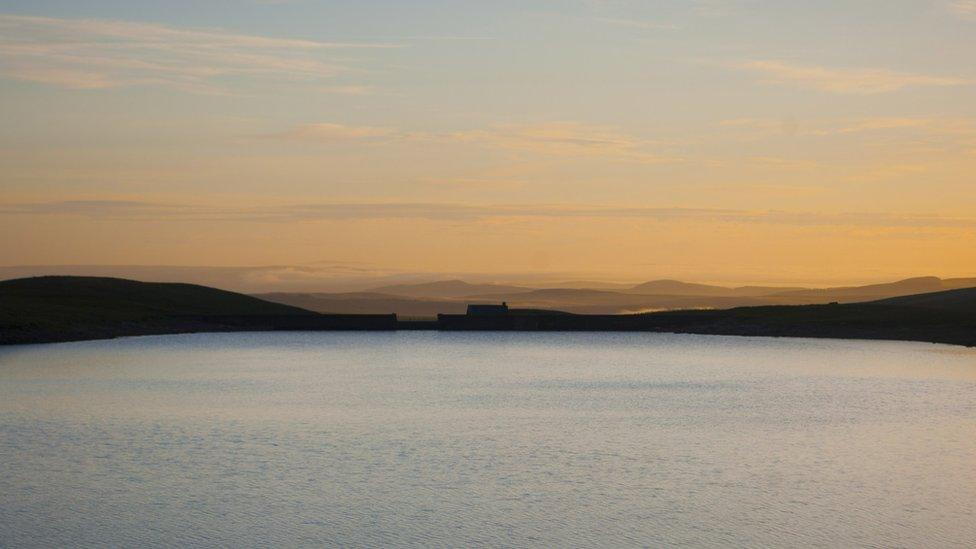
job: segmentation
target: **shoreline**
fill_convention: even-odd
[[[0,333],[0,347],[110,340],[131,337],[218,333],[329,332],[521,332],[546,333],[651,333],[689,335],[849,340],[854,341],[898,341],[949,345],[976,349],[976,328],[968,325],[906,326],[854,326],[831,323],[811,326],[803,323],[776,323],[772,326],[746,322],[729,322],[727,315],[713,314],[708,318],[691,321],[679,311],[643,315],[544,315],[497,317],[467,317],[463,315],[442,315],[436,320],[398,320],[395,315],[319,315],[302,319],[260,318],[237,319],[235,323],[225,319],[200,319],[183,325],[107,326],[58,332],[43,330],[32,333]]]

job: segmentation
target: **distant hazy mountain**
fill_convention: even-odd
[[[732,289],[723,287],[703,284],[690,283],[674,280],[656,280],[636,285],[627,290],[630,293],[635,293],[649,295],[672,295],[709,296],[730,295]]]
[[[859,286],[816,288],[777,287],[755,286],[729,287],[690,283],[673,280],[659,280],[640,284],[629,289],[627,293],[638,293],[648,295],[717,296],[732,297],[761,297],[772,298],[778,302],[780,298],[799,299],[801,303],[811,300],[849,301],[866,300],[961,288],[976,287],[976,278],[942,279],[932,276],[911,278],[894,282]]]
[[[258,298],[272,302],[290,305],[321,313],[340,314],[383,314],[394,313],[410,316],[434,316],[440,313],[451,314],[460,314],[465,312],[468,303],[462,300],[454,301],[431,299],[423,299],[369,292],[345,293],[280,293],[254,294]]]
[[[947,289],[952,289],[971,288],[976,287],[976,278],[956,278],[952,279],[942,279],[943,286]]]
[[[592,289],[605,290],[624,291],[632,288],[633,284],[598,281],[578,280],[571,280],[569,281],[550,282],[543,284],[532,284],[533,288],[538,289],[544,288],[565,289]]]
[[[674,280],[656,280],[637,285],[627,289],[628,293],[635,293],[649,295],[713,296],[734,297],[753,297],[764,296],[786,291],[801,290],[805,288],[748,286],[738,287],[726,287],[694,283],[690,283]]]
[[[482,301],[506,301],[510,306],[524,308],[557,309],[574,313],[599,314],[632,313],[671,309],[726,308],[730,307],[771,304],[777,301],[759,298],[741,297],[678,295],[647,295],[605,290],[581,289],[541,289],[529,292],[497,295],[474,296],[470,299]]]
[[[532,290],[525,287],[488,284],[473,284],[458,280],[448,280],[415,284],[403,284],[383,286],[366,290],[370,293],[389,294],[422,298],[456,298],[475,295],[487,295],[517,293]]]
[[[940,291],[948,289],[938,277],[917,277],[889,283],[862,286],[796,290],[772,294],[777,296],[791,298],[820,298],[841,301],[863,301],[880,298]]]
[[[293,294],[289,293],[257,294],[261,299],[298,306],[319,312],[376,314],[393,312],[406,315],[428,315],[463,312],[467,303],[482,302],[494,303],[505,301],[512,307],[561,310],[575,313],[594,314],[628,313],[678,309],[721,309],[735,307],[773,305],[800,305],[824,303],[870,301],[890,297],[944,290],[950,287],[976,286],[976,279],[956,279],[943,281],[934,277],[922,277],[892,283],[853,287],[814,289],[750,286],[734,288],[669,280],[654,281],[622,289],[568,288],[549,288],[537,289],[487,284],[470,284],[459,280],[382,287],[383,292]]]

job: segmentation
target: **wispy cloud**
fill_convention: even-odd
[[[761,135],[796,135],[799,129],[796,121],[788,118],[782,119],[745,117],[741,118],[727,119],[719,121],[719,125],[728,128],[744,130]]]
[[[64,201],[6,204],[0,205],[0,213],[11,215],[76,215],[92,217],[160,218],[173,216],[178,217],[184,217],[195,212],[200,213],[199,209],[192,206],[127,200],[69,200]]]
[[[269,136],[279,138],[295,140],[319,142],[329,142],[355,140],[379,140],[398,139],[404,137],[403,133],[391,128],[364,126],[353,126],[331,123],[318,123],[301,126],[286,132]]]
[[[693,13],[701,17],[718,18],[730,15],[733,11],[731,4],[728,0],[693,0],[691,3],[693,9]]]
[[[0,204],[0,213],[11,215],[61,215],[84,216],[100,219],[266,222],[332,221],[378,219],[420,219],[465,222],[503,218],[565,218],[648,219],[662,221],[722,222],[810,226],[961,228],[976,229],[976,217],[959,217],[939,215],[857,212],[790,212],[786,211],[659,207],[630,207],[550,204],[482,205],[439,203],[312,203],[255,207],[251,208],[105,200]]]
[[[976,21],[976,0],[956,0],[948,4],[948,8],[950,12],[955,14],[962,18]]]
[[[540,155],[583,157],[604,157],[643,163],[672,162],[679,159],[656,153],[659,144],[627,134],[614,127],[591,125],[574,122],[551,122],[535,124],[500,124],[482,128],[449,132],[408,131],[389,128],[365,126],[351,126],[332,123],[320,123],[305,125],[286,132],[271,135],[271,137],[312,142],[331,142],[342,140],[385,142],[431,142],[478,145]]]
[[[356,85],[337,85],[333,86],[323,86],[316,89],[323,93],[339,95],[359,96],[374,95],[376,92],[372,86]]]
[[[419,36],[415,35],[413,36],[394,37],[393,40],[402,41],[457,41],[461,42],[468,41],[473,41],[477,42],[484,41],[493,41],[498,39],[492,36],[451,35],[433,35]]]
[[[772,118],[742,118],[721,120],[719,126],[747,131],[764,136],[790,133],[795,136],[828,136],[870,133],[901,133],[907,135],[925,135],[967,138],[976,136],[976,120],[962,117],[871,117],[847,119],[821,120],[811,124],[801,126],[797,121]]]
[[[868,118],[856,120],[830,128],[810,131],[811,134],[816,135],[850,134],[872,132],[930,127],[933,125],[934,121],[930,119],[922,118],[888,117],[882,117],[880,118]]]
[[[672,24],[633,19],[600,17],[596,17],[594,20],[601,23],[621,27],[648,30],[674,30],[678,28],[676,25]]]
[[[655,154],[655,143],[632,136],[612,127],[588,125],[574,122],[559,122],[555,123],[520,125],[496,125],[489,128],[464,131],[451,134],[451,138],[460,142],[472,142],[519,151],[561,156],[601,156],[650,163],[676,160]]]
[[[185,29],[153,24],[95,19],[67,19],[0,14],[0,75],[75,89],[93,89],[140,85],[160,86],[194,92],[220,93],[227,79],[236,78],[319,82],[332,77],[343,69],[327,58],[327,52],[338,49],[394,47],[389,44],[367,43],[336,43],[238,34],[220,30]]]
[[[738,68],[758,73],[765,83],[794,86],[839,94],[869,95],[896,91],[908,87],[933,86],[953,86],[972,82],[963,78],[947,76],[937,76],[900,72],[876,68],[842,69],[813,66],[796,65],[774,60],[758,60],[737,64]]]

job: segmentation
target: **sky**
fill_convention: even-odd
[[[422,273],[504,279],[523,277],[628,281],[668,278],[721,283],[856,283],[923,275],[976,277],[976,0],[723,1],[531,0],[508,1],[124,0],[0,1],[0,265],[310,266],[323,275]]]

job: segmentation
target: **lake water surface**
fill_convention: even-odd
[[[976,540],[976,350],[918,343],[749,338],[656,334],[400,333],[207,334],[135,338],[111,341],[0,348],[0,547],[341,545],[346,546],[776,546],[973,547]]]

